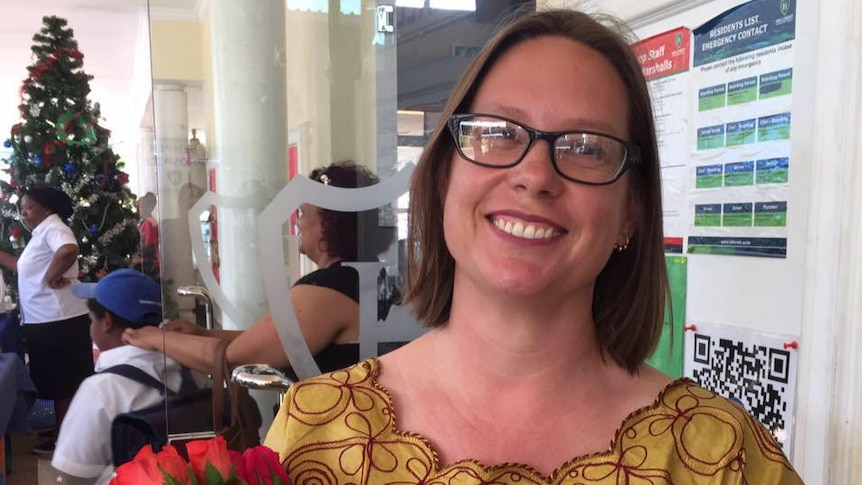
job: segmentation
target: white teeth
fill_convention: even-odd
[[[513,227],[511,234],[516,236],[519,237],[523,237],[524,235],[524,225],[520,222],[516,222]]]
[[[525,224],[520,221],[512,222],[497,218],[493,220],[493,224],[502,231],[517,237],[527,239],[550,239],[558,234],[556,230],[552,228],[545,228],[537,227],[532,224]]]

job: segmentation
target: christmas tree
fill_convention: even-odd
[[[75,202],[75,211],[69,223],[76,236],[80,251],[79,264],[81,281],[94,281],[107,272],[120,267],[129,267],[138,254],[139,246],[138,218],[134,208],[135,196],[127,186],[128,175],[122,171],[124,164],[109,146],[110,131],[100,125],[100,106],[88,100],[91,76],[83,72],[83,56],[65,19],[49,16],[43,18],[43,27],[33,38],[32,54],[33,64],[27,67],[29,74],[20,88],[19,121],[11,127],[10,135],[3,145],[12,152],[3,161],[10,181],[0,181],[0,249],[19,256],[30,236],[20,220],[18,204],[23,190],[37,184],[49,184],[62,188]],[[14,289],[15,277],[7,274],[6,280]]]

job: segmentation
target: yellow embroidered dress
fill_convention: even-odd
[[[349,368],[298,383],[290,389],[266,439],[266,445],[278,452],[282,462],[295,485],[313,484],[318,485],[343,484],[370,485],[396,484],[483,485],[535,484],[584,485],[600,484],[627,485],[714,484],[789,485],[802,483],[767,430],[740,407],[686,379],[674,381],[661,392],[653,405],[637,410],[624,420],[608,451],[574,458],[560,466],[549,478],[524,465],[506,464],[489,466],[468,459],[439,469],[436,454],[429,442],[419,435],[399,431],[395,427],[395,409],[387,392],[375,382],[380,369],[378,360],[369,359]]]

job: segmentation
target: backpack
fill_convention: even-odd
[[[224,379],[226,367],[224,359],[225,342],[216,352],[216,365],[212,388],[188,390],[189,375],[184,376],[184,383],[179,394],[165,388],[163,383],[136,367],[125,364],[111,367],[100,371],[119,375],[156,389],[165,396],[163,401],[153,406],[120,414],[113,418],[111,429],[111,445],[113,465],[117,467],[133,459],[140,449],[149,444],[156,453],[166,444],[171,443],[183,457],[187,457],[185,443],[192,440],[212,438],[217,435],[224,435],[229,448],[238,451],[260,444],[259,429],[262,423],[262,418],[256,403],[245,388]]]

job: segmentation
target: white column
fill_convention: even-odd
[[[862,438],[862,328],[859,323],[862,318],[862,220],[858,212],[862,200],[862,169],[859,165],[862,148],[859,132],[862,127],[862,96],[858,88],[862,79],[862,65],[858,53],[862,45],[862,0],[845,0],[824,2],[799,2],[797,15],[818,18],[817,29],[817,50],[808,57],[817,61],[810,67],[817,74],[812,125],[816,128],[809,134],[813,169],[803,183],[811,184],[811,196],[805,293],[806,300],[802,338],[810,352],[801,354],[798,405],[796,462],[801,464],[807,484],[862,484]],[[797,33],[799,39],[809,32]]]
[[[221,1],[212,3],[213,82],[216,134],[219,158],[211,162],[216,166],[216,187],[219,195],[241,201],[243,208],[218,207],[218,216],[221,286],[227,297],[239,307],[250,313],[242,322],[235,322],[225,318],[221,324],[227,329],[241,329],[263,316],[268,310],[259,260],[255,220],[257,215],[287,182],[287,146],[285,46],[285,2],[281,0]]]
[[[182,85],[177,83],[162,83],[154,85],[153,102],[155,125],[156,159],[158,167],[158,207],[160,230],[162,284],[165,300],[165,315],[172,318],[174,310],[178,310],[181,315],[194,321],[189,312],[195,306],[191,298],[179,298],[176,293],[177,287],[195,284],[190,235],[188,230],[187,215],[191,206],[202,194],[204,188],[198,187],[191,182],[187,155],[188,114],[187,97]]]
[[[157,193],[158,189],[155,150],[155,136],[153,127],[141,127],[138,132],[137,168],[138,174],[138,197],[148,192]]]

